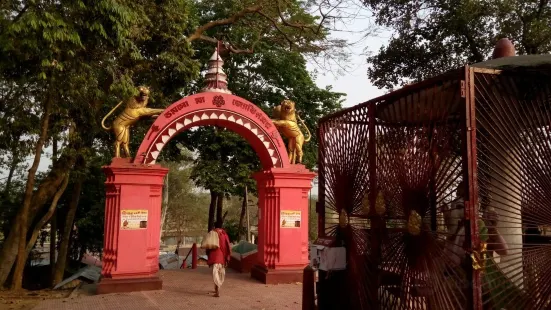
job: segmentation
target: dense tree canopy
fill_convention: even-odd
[[[514,43],[519,54],[535,54],[551,52],[551,2],[544,0],[507,0],[503,1],[453,0],[425,0],[421,1],[385,0],[364,0],[365,5],[372,10],[379,25],[388,28],[393,34],[389,42],[369,59],[371,66],[367,74],[375,85],[382,88],[390,88],[426,78],[469,63],[484,61],[490,56],[493,47],[499,38],[507,37]]]

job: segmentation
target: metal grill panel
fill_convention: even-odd
[[[461,309],[466,307],[468,290],[466,271],[453,263],[446,255],[466,256],[462,248],[451,249],[454,245],[449,241],[443,214],[449,211],[449,204],[455,197],[455,189],[463,174],[461,151],[461,111],[465,109],[464,101],[461,97],[459,73],[455,79],[434,82],[402,96],[369,102],[331,117],[320,123],[320,200],[323,210],[322,233],[342,239],[350,255],[348,285],[352,286],[350,298],[356,309],[373,309],[375,305],[381,309],[435,309],[448,308]],[[419,235],[413,235],[406,229],[412,210],[420,214],[422,224]],[[382,203],[384,212],[377,210]]]
[[[371,279],[375,278],[370,257],[370,222],[366,215],[364,207],[368,196],[369,174],[368,149],[369,137],[369,125],[368,108],[364,107],[332,119],[320,125],[320,141],[321,149],[319,163],[320,178],[324,179],[320,183],[320,201],[325,215],[321,230],[327,236],[334,236],[343,241],[347,248],[348,264],[347,277],[351,304],[356,309],[366,309],[375,301],[370,296],[369,292],[374,283],[356,275],[362,275]]]
[[[383,283],[380,288],[380,309],[465,309],[467,300],[464,288],[468,287],[466,272],[448,256],[465,256],[464,250],[449,241],[443,214],[448,211],[449,204],[455,197],[455,190],[462,177],[461,145],[460,112],[464,104],[460,97],[460,80],[454,80],[435,84],[402,97],[398,100],[380,104],[378,109],[377,144],[377,185],[384,199],[386,208],[385,219],[386,232],[382,236],[381,266]],[[420,232],[416,234],[408,231],[408,222],[415,211],[421,218]]]
[[[551,76],[534,73],[480,73],[474,73],[475,81],[477,136],[477,167],[478,177],[479,215],[489,227],[487,244],[490,251],[486,258],[481,277],[483,300],[485,307],[489,309],[549,309],[551,305],[551,244],[544,227],[551,226],[551,142],[550,135],[551,113]]]
[[[512,70],[507,73],[479,68],[470,68],[414,85],[327,117],[320,122],[320,206],[320,233],[336,237],[346,246],[349,259],[346,277],[347,296],[333,296],[347,301],[355,309],[551,309],[551,187],[551,76],[540,71],[520,72]]]

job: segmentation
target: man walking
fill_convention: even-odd
[[[225,230],[221,228],[221,223],[217,222],[214,229],[217,233],[219,238],[219,248],[212,250],[207,250],[208,260],[208,265],[213,268],[213,279],[215,286],[215,297],[220,297],[220,288],[224,282],[225,276],[225,268],[230,259],[231,251],[230,243],[229,238]]]

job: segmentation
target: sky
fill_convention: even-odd
[[[318,86],[323,87],[328,85],[332,85],[334,91],[346,94],[346,99],[342,107],[350,107],[366,101],[384,94],[385,90],[379,89],[370,82],[367,75],[368,66],[367,61],[367,54],[375,52],[388,41],[389,35],[387,32],[380,32],[363,40],[363,35],[359,32],[370,27],[370,20],[367,18],[357,18],[346,24],[338,28],[347,30],[333,35],[355,43],[349,48],[350,56],[348,70],[340,74],[328,71],[321,71],[313,61],[308,62],[308,69],[318,71],[316,82]]]
[[[355,18],[347,20],[348,21],[334,26],[341,31],[333,33],[333,36],[345,39],[353,44],[346,50],[351,54],[347,64],[348,68],[345,72],[335,73],[335,71],[323,70],[313,61],[308,62],[308,67],[312,72],[316,71],[316,82],[318,86],[324,88],[329,85],[333,86],[333,91],[347,94],[342,107],[349,107],[379,96],[384,94],[384,90],[374,87],[370,82],[367,76],[367,71],[368,67],[366,54],[370,52],[375,52],[384,44],[388,41],[389,34],[384,32],[378,32],[365,38],[361,32],[370,27],[371,19],[369,16],[361,16],[365,13],[362,11],[358,15],[359,9],[354,7],[353,11],[349,11],[350,14],[354,14]],[[39,171],[47,171],[51,162],[49,158],[51,155],[51,149],[45,149],[39,167]],[[5,178],[7,174],[6,170],[0,173],[0,178]],[[317,195],[317,184],[312,190],[312,195]],[[32,162],[32,157],[27,160],[29,168]],[[334,64],[331,66],[336,69],[339,67]]]

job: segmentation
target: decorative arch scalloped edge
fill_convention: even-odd
[[[218,125],[233,130],[245,138],[253,147],[259,156],[264,168],[287,167],[289,163],[287,154],[280,135],[275,128],[270,132],[266,129],[266,125],[253,120],[251,116],[259,116],[259,109],[250,115],[236,111],[236,107],[229,105],[220,105],[220,93],[201,93],[196,95],[190,96],[176,102],[166,109],[151,127],[141,145],[134,162],[142,164],[155,164],[160,153],[166,144],[177,134],[193,127],[205,125]],[[214,106],[201,108],[186,104],[187,109],[182,107],[175,112],[174,106],[181,106],[185,102],[193,102],[193,98],[197,102],[205,103],[205,97],[212,100]],[[239,100],[240,104],[246,103],[252,105],[245,100],[233,95],[222,95],[224,99]],[[169,121],[164,115],[166,111],[172,111]],[[269,117],[260,111],[261,115],[269,121]],[[203,99],[197,101],[202,95]]]

